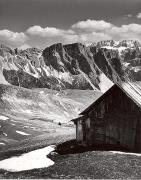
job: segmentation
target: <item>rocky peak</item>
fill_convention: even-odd
[[[16,52],[9,47],[3,44],[0,44],[0,56],[4,57],[5,55],[10,54],[14,55],[15,53]]]
[[[125,44],[137,44],[137,42],[131,41],[122,41],[121,43],[117,41],[107,40],[109,41],[102,41],[96,44],[93,44],[89,46],[86,46],[81,43],[76,43],[68,44],[64,45],[61,43],[54,44],[46,48],[42,51],[36,48],[30,48],[23,50],[16,49],[13,51],[12,49],[5,46],[4,45],[0,46],[1,65],[2,67],[0,76],[4,76],[4,78],[11,84],[28,88],[37,87],[41,87],[59,89],[64,88],[83,89],[94,89],[101,90],[104,86],[105,91],[111,84],[111,81],[116,82],[121,80],[125,80],[126,75],[130,75],[131,80],[141,79],[140,73],[141,53],[140,48],[131,48],[134,46],[125,47],[124,48]]]
[[[71,43],[73,44],[68,44],[63,46],[64,48],[65,49],[70,52],[77,53],[82,53],[85,48],[86,50],[86,46],[81,43]]]
[[[102,41],[95,43],[94,43],[89,46],[95,46],[100,48],[103,47],[107,48],[106,47],[108,48],[109,47],[113,48],[112,47],[118,48],[122,47],[131,48],[136,48],[141,46],[141,45],[138,41],[132,40],[124,40],[120,41],[108,40],[104,40],[106,41]]]
[[[47,53],[52,51],[61,52],[62,52],[63,48],[63,44],[61,43],[56,43],[58,44],[54,44],[48,47],[43,50],[43,53]]]
[[[42,53],[44,60],[45,64],[48,66],[50,66],[59,71],[64,71],[64,66],[62,62],[64,54],[64,49],[62,43],[58,43],[44,49]]]
[[[139,42],[134,40],[124,40],[120,42],[119,45],[120,46],[131,48],[135,48],[141,46]]]
[[[102,41],[98,42],[96,46],[100,47],[105,46],[114,46],[115,42],[116,41],[110,40],[104,40],[106,41]]]

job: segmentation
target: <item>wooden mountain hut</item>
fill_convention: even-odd
[[[87,108],[82,112],[80,113],[80,117],[72,120],[76,126],[76,140],[81,143],[88,145],[101,144],[107,144],[125,147],[130,150],[136,152],[141,152],[141,89],[136,85],[129,83],[124,83],[121,85],[115,84],[106,92],[101,96]]]

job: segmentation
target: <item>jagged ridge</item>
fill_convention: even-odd
[[[137,80],[141,80],[140,66],[141,52],[140,44],[136,41],[124,41],[120,42],[110,41],[103,41],[96,44],[93,44],[87,47],[81,43],[77,43],[64,45],[60,43],[51,46],[46,48],[42,51],[35,48],[29,48],[25,50],[14,49],[14,50],[4,45],[0,45],[0,61],[1,65],[0,74],[0,83],[4,84],[8,83],[14,85],[29,88],[33,88],[37,87],[41,88],[45,87],[46,88],[61,90],[59,89],[95,89],[103,91],[103,92],[112,85],[111,81],[115,82],[120,81],[130,80],[133,81]]]

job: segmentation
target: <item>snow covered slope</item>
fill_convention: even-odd
[[[102,91],[105,91],[112,86],[112,82],[116,82],[128,80],[135,81],[141,81],[141,53],[140,44],[136,41],[128,40],[120,41],[104,41],[86,46],[80,43],[76,43],[63,45],[64,44],[58,43],[46,48],[42,51],[35,48],[29,48],[25,50],[12,49],[3,45],[0,46],[0,83],[5,84],[10,84],[22,87],[29,88],[46,88],[59,90],[66,89],[90,89]],[[100,77],[104,77],[104,79]],[[110,83],[109,78],[111,81]]]

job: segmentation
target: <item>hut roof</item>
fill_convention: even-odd
[[[94,106],[100,102],[103,100],[101,99],[103,99],[110,94],[115,87],[118,87],[131,99],[140,107],[141,107],[141,87],[135,84],[136,83],[127,82],[123,82],[125,83],[117,84],[117,83],[115,84],[102,95],[88,107],[83,111],[79,114],[82,115],[84,115],[89,112],[92,108]]]
[[[71,121],[75,122],[74,123],[79,120],[84,116],[82,115],[78,115],[77,117],[72,119]]]

